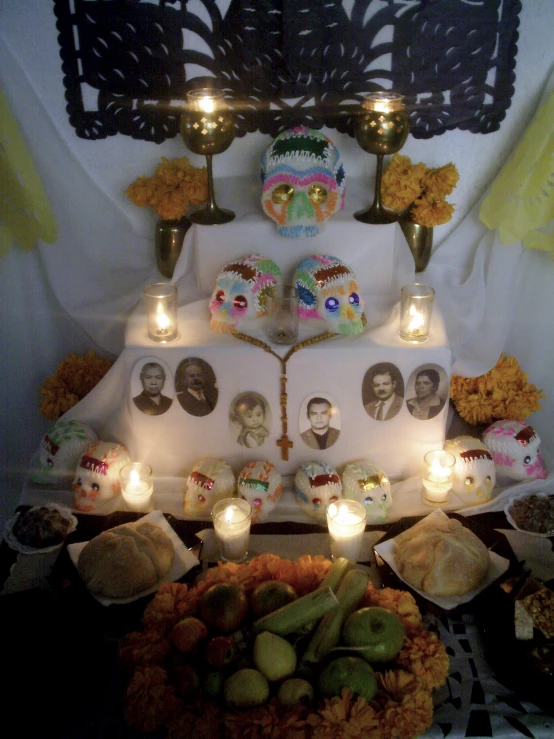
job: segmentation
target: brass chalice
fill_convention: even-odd
[[[233,115],[225,103],[223,90],[208,88],[201,88],[187,92],[187,103],[181,117],[181,135],[187,147],[194,153],[206,156],[208,181],[208,203],[204,208],[190,214],[189,217],[192,222],[203,225],[213,225],[222,224],[232,221],[236,215],[230,210],[219,208],[216,203],[215,199],[212,164],[212,155],[221,153],[228,149],[235,136],[235,127]]]
[[[365,96],[361,111],[357,115],[355,122],[355,136],[361,148],[365,151],[377,155],[377,163],[374,201],[368,210],[355,212],[354,216],[358,221],[368,224],[385,224],[394,222],[398,219],[396,215],[385,209],[381,202],[381,185],[384,156],[396,153],[401,149],[405,142],[409,131],[409,119],[403,103],[403,96],[393,92],[375,92]]]

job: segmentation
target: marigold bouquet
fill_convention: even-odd
[[[460,417],[472,425],[487,424],[504,419],[522,422],[532,413],[541,408],[540,399],[545,397],[542,391],[537,389],[535,385],[528,382],[526,373],[522,371],[517,360],[513,357],[502,354],[495,367],[480,377],[466,378],[454,375],[451,379],[450,396]]]
[[[459,179],[458,169],[451,162],[439,168],[429,168],[423,163],[413,164],[408,156],[395,154],[384,173],[382,180],[382,202],[385,207],[400,213],[407,213],[413,222],[423,226],[432,227],[444,224],[450,220],[454,211],[454,206],[445,200],[455,187]]]
[[[97,356],[93,350],[89,350],[83,357],[72,352],[59,364],[55,373],[47,378],[39,389],[42,400],[40,404],[40,412],[49,420],[57,421],[61,415],[75,405],[92,390],[112,366],[113,362],[108,359]]]
[[[208,195],[207,167],[198,168],[191,164],[188,158],[184,157],[170,160],[163,156],[153,176],[141,176],[126,189],[125,193],[134,204],[143,207],[152,207],[160,219],[175,220],[182,218],[191,206],[199,205],[207,201]]]

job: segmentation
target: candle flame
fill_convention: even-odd
[[[132,469],[130,472],[130,484],[134,486],[138,485],[140,481],[140,476],[138,470]]]
[[[408,330],[411,331],[415,331],[419,330],[423,327],[425,322],[424,315],[416,309],[415,305],[411,305],[409,309],[410,323],[409,321]]]
[[[215,108],[215,102],[213,98],[208,96],[204,96],[199,102],[199,106],[201,110],[207,113],[213,113]]]
[[[159,330],[167,330],[169,326],[170,321],[168,315],[164,311],[162,305],[158,305],[156,318]]]

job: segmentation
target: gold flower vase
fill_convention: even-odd
[[[155,241],[156,263],[158,269],[163,276],[171,279],[177,262],[183,246],[185,236],[192,223],[190,219],[185,216],[180,219],[170,220],[165,220],[161,219],[156,223]]]
[[[431,256],[433,240],[433,228],[420,225],[412,221],[409,215],[405,215],[399,219],[399,223],[414,258],[416,273],[424,271],[428,265]]]

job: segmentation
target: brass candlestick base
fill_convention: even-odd
[[[220,225],[232,221],[235,217],[235,213],[231,210],[219,208],[215,200],[212,166],[212,155],[207,153],[206,157],[207,163],[208,185],[208,202],[205,208],[201,209],[190,214],[189,217],[192,222],[201,225]]]
[[[389,224],[397,221],[398,217],[395,213],[391,212],[384,208],[381,201],[381,185],[384,154],[377,154],[377,165],[375,191],[374,203],[367,210],[354,212],[354,218],[359,221],[366,224]]]

